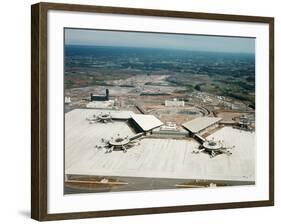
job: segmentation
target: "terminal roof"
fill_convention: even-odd
[[[158,119],[154,116],[152,115],[134,114],[131,117],[140,127],[143,131],[149,131],[162,125],[164,124]]]
[[[222,118],[214,117],[198,117],[200,118],[196,118],[183,124],[183,128],[184,127],[193,133],[197,133],[214,124],[222,120]]]

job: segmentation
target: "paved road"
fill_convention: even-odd
[[[129,191],[151,190],[170,189],[174,189],[178,188],[174,185],[181,184],[186,184],[202,186],[207,185],[211,183],[215,183],[219,186],[230,186],[249,185],[253,185],[253,182],[225,181],[199,181],[183,179],[176,179],[154,178],[146,178],[124,177],[95,177],[100,179],[105,178],[115,179],[119,181],[128,183],[129,184],[116,186],[95,185],[95,187],[87,186],[82,184],[78,185],[68,184],[65,187],[65,194],[86,193],[108,192]]]

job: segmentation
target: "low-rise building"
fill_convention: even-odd
[[[185,104],[186,103],[182,100],[178,100],[175,98],[172,100],[165,100],[165,106],[170,107],[181,107],[182,105],[182,108]]]

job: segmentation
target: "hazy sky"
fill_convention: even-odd
[[[246,53],[255,53],[255,38],[222,37],[213,36],[191,35],[160,34],[152,33],[130,32],[110,31],[75,29],[65,29],[65,44],[86,45],[109,46],[143,47],[148,48],[157,48],[180,49],[184,50],[207,51],[225,52]]]

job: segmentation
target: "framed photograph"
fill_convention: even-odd
[[[214,14],[189,12],[48,3],[32,4],[32,66],[32,174],[32,218],[42,221],[51,220],[131,215],[266,206],[274,206],[274,18],[266,17]]]

